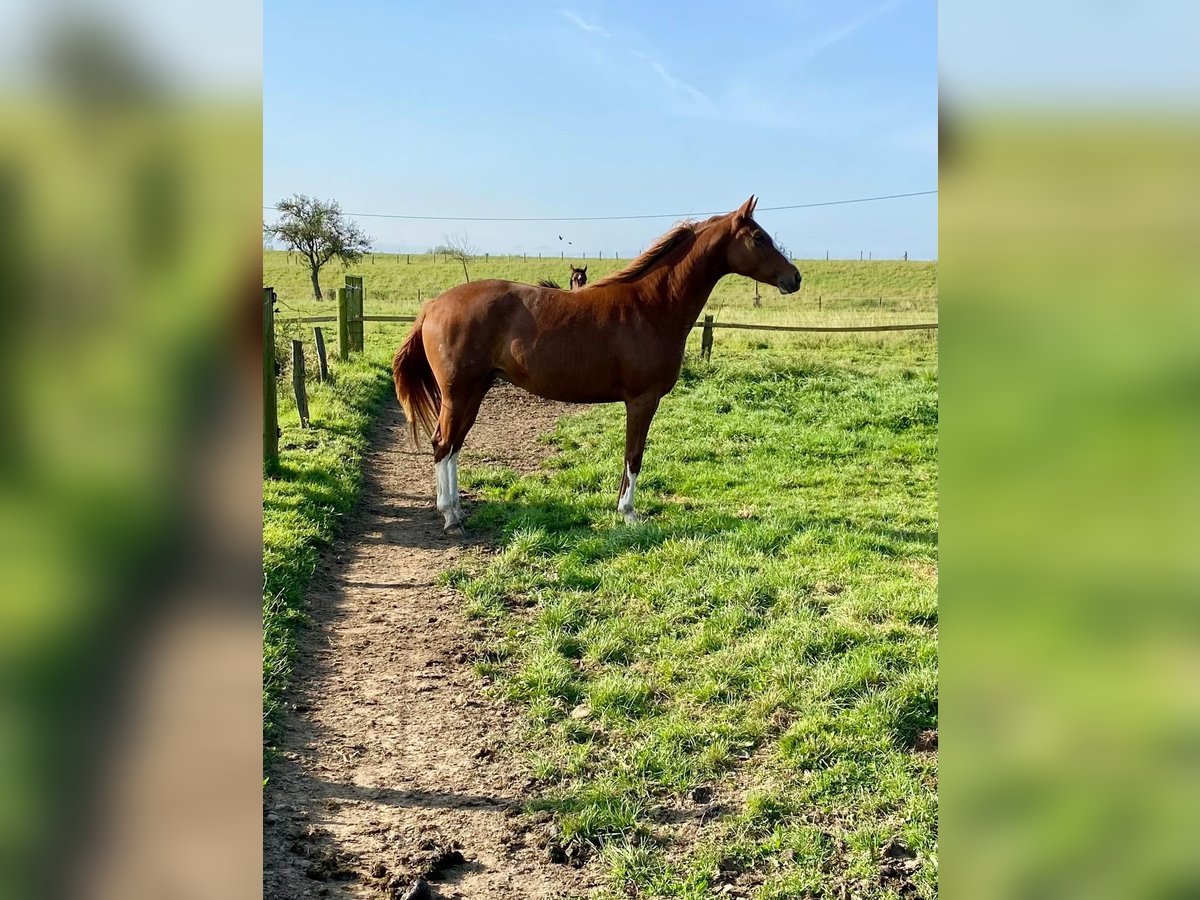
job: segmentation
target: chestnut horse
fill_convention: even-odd
[[[581,288],[587,285],[587,265],[579,269],[572,264],[570,265],[571,273],[569,284],[569,290],[573,291]],[[542,279],[538,282],[539,286],[552,288],[561,290],[560,285],[552,279]]]
[[[446,533],[462,534],[464,517],[458,490],[457,458],[486,393],[498,375],[542,398],[575,403],[625,402],[626,409],[626,448],[617,509],[629,523],[635,521],[634,492],[650,425],[661,398],[671,390],[679,378],[687,336],[719,278],[736,273],[776,287],[785,295],[799,290],[802,275],[753,219],[756,198],[751,196],[737,211],[701,222],[678,224],[623,269],[602,278],[578,292],[576,303],[561,304],[547,288],[489,279],[456,286],[426,303],[393,362],[396,393],[417,440],[419,426],[432,436],[439,512],[444,516]]]

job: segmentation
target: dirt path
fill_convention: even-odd
[[[437,585],[437,575],[481,539],[445,539],[433,501],[433,470],[428,449],[413,450],[398,406],[389,403],[375,434],[363,495],[335,547],[324,558],[309,593],[313,624],[303,634],[279,750],[265,791],[264,892],[267,898],[336,897],[405,897],[416,876],[427,875],[434,897],[476,900],[585,896],[595,873],[551,862],[545,846],[546,825],[521,813],[529,785],[510,713],[484,696],[470,667],[474,633],[453,594]],[[498,385],[489,395],[463,452],[464,465],[489,463],[528,471],[549,452],[537,439],[570,407],[538,400],[508,385]]]

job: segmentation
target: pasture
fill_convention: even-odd
[[[921,896],[936,895],[937,379],[929,347],[915,341],[842,359],[834,352],[791,361],[750,360],[691,365],[653,424],[642,480],[645,522],[626,527],[611,510],[624,426],[618,409],[603,407],[560,424],[549,471],[520,478],[507,471],[473,470],[465,486],[480,499],[471,525],[496,532],[502,552],[445,576],[497,637],[477,671],[526,713],[529,760],[544,796],[535,806],[555,811],[565,847],[601,853],[617,895],[706,897],[728,884],[736,897],[885,897],[913,889]]]
[[[741,276],[727,276],[718,283],[705,310],[719,320],[776,325],[852,325],[937,321],[937,263],[926,261],[797,260],[804,279],[800,292],[783,298],[775,289],[760,285],[760,307],[754,307],[754,282]],[[413,315],[419,307],[418,294],[425,300],[464,280],[460,262],[429,254],[377,254],[365,258],[350,270],[334,262],[322,269],[322,289],[341,287],[345,273],[361,274],[364,278],[368,314]],[[495,278],[531,283],[547,277],[566,285],[569,263],[588,266],[589,281],[629,264],[630,259],[524,259],[509,255],[475,259],[468,267],[472,280]],[[283,251],[264,251],[264,284],[273,285],[282,301],[306,314],[329,313],[335,304],[313,299],[307,268]],[[739,346],[765,342],[775,347],[788,341],[779,335],[739,335]],[[732,340],[734,336],[726,332],[718,340]],[[289,315],[286,307],[279,315]]]
[[[618,405],[581,408],[548,437],[556,451],[540,471],[523,476],[503,468],[463,468],[470,529],[488,536],[495,551],[470,554],[440,578],[456,591],[484,634],[473,663],[479,679],[522,714],[522,749],[534,782],[532,809],[552,816],[562,857],[604,867],[610,896],[685,897],[934,897],[937,891],[937,342],[935,334],[809,335],[723,331],[710,364],[690,352],[678,387],[664,400],[651,432],[637,498],[644,522],[626,526],[614,511],[623,441],[623,411]],[[309,393],[314,429],[301,430],[289,392],[281,389],[282,475],[265,490],[265,716],[272,722],[289,670],[307,576],[359,490],[359,463],[376,409],[391,398],[389,357],[410,326],[367,322],[366,350]],[[790,298],[764,287],[759,308],[747,278],[724,278],[705,309],[720,321],[823,325],[937,321],[936,262],[799,261],[805,286]],[[418,287],[426,298],[462,280],[461,264],[429,256],[380,256],[351,270],[365,277],[367,314],[412,314]],[[279,316],[329,314],[333,304],[311,298],[307,271],[278,252],[264,253],[264,280],[282,299]],[[471,278],[566,279],[567,260],[494,258],[470,263]],[[586,260],[592,279],[629,261]],[[345,270],[332,264],[323,271],[322,287],[339,287]],[[310,326],[280,326],[281,335],[311,340]]]

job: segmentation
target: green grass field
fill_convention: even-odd
[[[717,285],[705,311],[721,321],[784,325],[872,324],[937,321],[937,263],[925,261],[893,261],[797,260],[805,279],[799,293],[785,297],[772,288],[760,286],[761,307],[754,307],[754,282],[741,276],[728,276]],[[322,289],[327,290],[343,285],[345,274],[361,274],[364,279],[366,313],[371,314],[412,314],[419,308],[418,291],[424,300],[464,281],[460,263],[428,254],[403,255],[375,254],[348,269],[335,262],[322,269]],[[264,284],[274,286],[283,302],[307,315],[333,311],[334,303],[313,299],[307,269],[283,251],[264,251]],[[566,285],[569,260],[494,257],[472,261],[469,267],[471,279],[496,278],[532,283],[547,277]],[[575,260],[576,265],[586,263],[591,280],[628,264],[630,260]]]
[[[563,843],[603,854],[615,896],[708,897],[725,885],[761,898],[936,895],[937,852],[936,754],[917,748],[937,726],[937,386],[935,353],[928,343],[912,341],[809,352],[783,362],[768,355],[690,365],[653,425],[637,499],[646,521],[627,527],[613,512],[624,435],[620,407],[599,407],[559,425],[549,471],[521,478],[505,470],[468,470],[465,486],[483,498],[468,525],[497,533],[503,551],[446,576],[495,637],[477,670],[526,713],[528,753],[547,807],[559,818]],[[693,799],[710,789],[725,803],[695,842],[674,843],[671,823],[705,808]]]

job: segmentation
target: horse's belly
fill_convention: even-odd
[[[598,383],[592,384],[571,377],[546,378],[532,377],[523,373],[505,374],[510,381],[525,390],[542,398],[561,402],[582,404],[616,402],[624,399],[623,394],[613,386]]]
[[[500,367],[509,380],[536,395],[557,401],[573,403],[599,403],[620,401],[652,393],[662,394],[669,390],[678,376],[682,354],[664,354],[657,348],[638,353],[612,339],[611,335],[599,329],[590,334],[583,328],[568,337],[539,335],[531,340],[521,338],[510,341]]]

